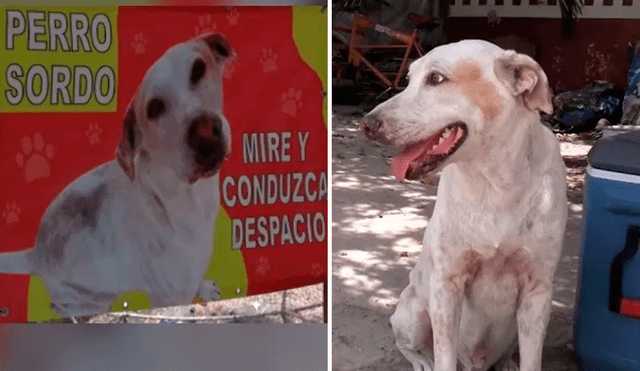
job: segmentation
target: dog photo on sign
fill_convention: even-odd
[[[116,159],[96,167],[69,184],[51,203],[42,217],[33,249],[17,252],[0,254],[0,272],[7,273],[37,275],[44,281],[52,300],[52,308],[64,317],[81,316],[108,312],[115,299],[128,292],[142,291],[147,293],[153,307],[189,304],[197,297],[207,301],[219,299],[220,292],[215,282],[203,278],[211,257],[215,223],[220,205],[218,172],[231,150],[231,131],[223,112],[222,85],[224,66],[235,53],[229,41],[220,33],[207,33],[171,47],[149,68],[128,107],[122,122],[122,138],[115,151]]]

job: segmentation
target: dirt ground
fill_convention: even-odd
[[[332,356],[333,370],[343,371],[362,370],[390,370],[411,369],[410,365],[396,348],[388,319],[393,312],[401,290],[408,284],[408,275],[419,255],[423,233],[432,212],[436,199],[436,186],[428,186],[415,182],[400,184],[392,177],[389,166],[394,150],[368,140],[356,130],[355,124],[364,112],[360,108],[352,106],[334,106],[332,136],[332,189],[333,237]],[[568,186],[569,214],[562,257],[555,277],[551,317],[543,355],[543,371],[573,371],[579,370],[573,358],[572,325],[579,257],[583,177],[586,164],[586,156],[595,139],[588,136],[564,135],[559,137],[562,154],[568,169]]]

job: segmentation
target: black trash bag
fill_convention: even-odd
[[[621,120],[621,124],[626,125],[640,125],[640,55],[640,42],[636,42],[634,45],[630,45],[630,65],[628,73],[628,79],[627,90],[623,102],[623,115]]]
[[[543,118],[544,123],[556,132],[571,133],[583,132],[593,130],[601,119],[605,119],[612,124],[619,124],[622,114],[622,103],[625,93],[624,89],[619,88],[615,84],[604,82],[600,82],[588,85],[577,91],[570,91],[558,94],[553,98],[554,114]]]

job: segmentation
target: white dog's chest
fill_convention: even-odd
[[[424,243],[432,257],[436,270],[442,269],[445,279],[453,290],[459,293],[473,311],[481,312],[490,317],[498,317],[515,312],[521,294],[535,286],[534,282],[538,276],[536,254],[536,250],[541,238],[537,233],[539,221],[530,221],[526,213],[506,215],[498,213],[481,215],[480,213],[467,212],[465,222],[469,225],[464,229],[458,223],[462,220],[449,218],[441,219],[437,214],[432,222],[433,231],[426,230]]]
[[[137,187],[125,188],[130,185],[123,181],[120,187],[112,187],[114,194],[106,197],[94,226],[87,224],[75,229],[65,240],[66,244],[61,265],[51,267],[61,275],[76,278],[85,289],[98,292],[118,294],[133,290],[141,290],[152,293],[154,297],[166,298],[170,302],[188,302],[193,298],[211,257],[213,250],[214,226],[219,204],[216,179],[194,185],[189,192],[182,192],[170,199],[162,199]],[[50,245],[47,250],[52,251]]]
[[[458,258],[453,261],[448,270],[447,279],[454,289],[460,293],[471,308],[475,311],[482,312],[489,317],[496,317],[515,312],[519,298],[523,290],[529,290],[534,286],[537,275],[534,262],[530,253],[526,248],[519,246],[500,246],[492,254],[482,253],[472,248],[462,251]]]
[[[173,216],[170,227],[154,228],[147,230],[148,235],[140,236],[141,241],[146,239],[146,245],[141,246],[140,259],[148,261],[149,268],[144,274],[148,285],[162,287],[169,289],[183,282],[185,287],[193,288],[193,282],[199,282],[209,262],[213,249],[214,226],[216,214],[212,212],[205,213],[203,205],[195,203],[183,203],[180,212],[176,212]],[[162,221],[154,220],[155,224],[164,222]]]

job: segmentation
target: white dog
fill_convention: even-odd
[[[545,73],[533,59],[479,40],[467,40],[435,48],[410,66],[410,82],[405,90],[373,109],[359,124],[368,138],[403,148],[393,161],[393,173],[399,179],[419,179],[442,168],[435,208],[425,233],[422,253],[410,276],[410,283],[403,291],[391,322],[399,349],[417,370],[453,371],[458,369],[484,371],[496,365],[496,370],[518,370],[511,356],[517,344],[520,352],[520,371],[540,370],[542,349],[550,313],[554,275],[561,252],[567,214],[565,168],[555,136],[540,123],[540,112],[552,113],[551,93]]]
[[[66,317],[107,312],[115,299],[124,292],[138,290],[146,291],[155,307],[190,303],[196,295],[205,300],[217,300],[220,292],[214,282],[202,280],[213,250],[214,226],[220,205],[218,172],[225,158],[230,154],[231,140],[229,125],[223,114],[222,93],[222,72],[227,59],[235,55],[230,43],[221,34],[206,34],[170,48],[147,72],[124,117],[123,138],[116,150],[117,161],[108,162],[88,172],[73,182],[56,197],[43,215],[37,236],[35,248],[24,252],[0,254],[0,272],[33,274],[41,276],[49,290],[55,311]]]

